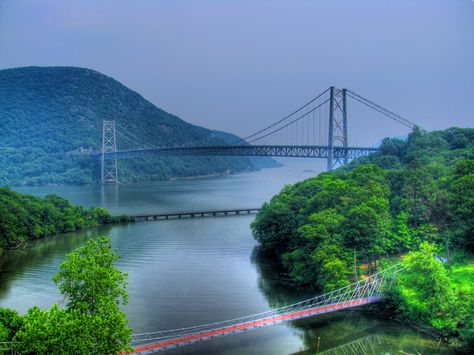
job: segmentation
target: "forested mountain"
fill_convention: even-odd
[[[200,144],[224,144],[230,140],[235,141],[238,137],[222,132],[214,131],[190,124],[158,108],[138,94],[111,78],[92,70],[73,67],[25,67],[0,70],[0,185],[33,184],[85,184],[98,182],[100,176],[98,162],[84,156],[69,153],[92,150],[98,151],[101,146],[103,119],[115,120],[118,127],[132,138],[153,146],[172,146]],[[228,173],[257,169],[250,159],[239,157],[194,157],[190,158],[149,158],[145,160],[119,161],[120,182],[168,179],[174,177]],[[117,135],[118,149],[134,147],[130,139]],[[263,164],[272,165],[274,161],[267,158]]]

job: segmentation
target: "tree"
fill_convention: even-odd
[[[289,249],[288,245],[297,225],[295,216],[289,208],[287,203],[282,202],[278,201],[271,201],[271,203],[265,203],[254,221],[251,225],[255,239],[261,243],[263,250],[275,252],[277,254],[285,252]]]
[[[342,244],[341,226],[344,221],[344,216],[337,213],[336,209],[327,209],[320,212],[310,215],[308,219],[309,223],[302,226],[297,230],[299,236],[302,240],[301,244],[306,245],[309,249],[313,249],[323,242]]]
[[[431,206],[434,204],[434,197],[436,189],[436,185],[434,184],[433,177],[430,173],[429,169],[420,164],[420,165],[414,163],[405,170],[404,185],[402,189],[402,196],[405,200],[406,205],[409,216],[409,224],[415,228],[423,224],[429,223],[432,212]]]
[[[347,220],[345,224],[344,232],[347,245],[357,251],[361,257],[372,261],[384,251],[384,242],[387,235],[390,222],[388,211],[388,202],[382,198],[374,198],[353,208],[349,211]]]
[[[67,308],[76,309],[84,313],[94,314],[100,311],[102,305],[111,301],[116,304],[120,304],[120,297],[125,305],[128,301],[126,291],[127,275],[119,270],[114,265],[119,256],[112,249],[111,243],[109,238],[103,237],[96,240],[91,240],[68,255],[65,261],[61,264],[59,273],[52,278],[59,286],[59,290],[67,299]]]
[[[1,337],[2,341],[11,341],[16,332],[21,328],[23,322],[22,317],[17,313],[19,312],[6,308],[0,308],[0,328],[6,333]]]
[[[312,255],[313,262],[318,265],[317,284],[320,289],[326,292],[334,290],[345,286],[349,284],[350,270],[349,264],[350,264],[348,256],[343,248],[337,244],[329,243],[325,243],[315,250]]]
[[[119,257],[112,249],[110,238],[103,237],[96,240],[88,241],[85,245],[77,249],[68,255],[66,260],[61,264],[59,273],[52,279],[59,285],[59,289],[67,299],[67,309],[75,311],[82,315],[93,316],[96,326],[92,330],[96,342],[95,351],[101,353],[116,353],[126,348],[131,338],[131,329],[127,328],[127,323],[125,315],[119,308],[119,303],[126,304],[128,300],[126,291],[127,275],[116,268],[114,264]]]
[[[37,307],[30,308],[24,318],[24,322],[23,326],[16,334],[14,340],[14,347],[20,354],[71,354],[75,353],[86,354],[94,353],[96,348],[93,329],[95,325],[91,316],[84,316],[75,311],[60,309],[57,305],[53,305],[49,310],[41,309]]]
[[[461,160],[456,164],[453,175],[453,180],[450,185],[449,192],[449,210],[452,223],[452,227],[455,244],[473,252],[474,250],[474,164],[474,160]]]
[[[414,321],[428,323],[432,326],[446,333],[454,331],[456,328],[458,316],[454,291],[449,280],[447,272],[441,262],[437,260],[434,256],[436,250],[435,245],[424,241],[420,246],[420,251],[411,252],[406,256],[405,263],[406,269],[398,276],[398,289],[401,306]]]
[[[327,292],[335,290],[348,285],[349,283],[349,269],[347,264],[341,260],[337,258],[333,257],[328,259],[322,265],[318,277],[318,283],[323,291]]]
[[[127,327],[127,321],[125,315],[119,308],[120,303],[126,304],[127,296],[125,288],[127,275],[116,268],[115,263],[119,256],[112,251],[110,239],[103,237],[96,240],[88,241],[85,245],[68,254],[66,260],[61,264],[59,273],[52,278],[59,286],[60,291],[67,299],[67,305],[65,309],[60,309],[57,305],[53,305],[49,310],[40,309],[36,307],[31,308],[24,318],[21,326],[13,338],[15,349],[24,354],[116,354],[130,349],[128,344],[131,340],[131,329]]]
[[[27,240],[39,238],[50,235],[70,231],[74,231],[83,228],[116,221],[113,217],[111,217],[108,211],[102,208],[93,208],[85,209],[79,206],[73,206],[65,199],[55,195],[51,195],[41,198],[19,193],[4,187],[0,187],[0,248],[4,246],[16,246]]]
[[[401,251],[409,246],[410,242],[412,239],[412,232],[408,225],[408,212],[403,211],[398,213],[395,219],[394,224],[393,232],[391,234],[390,238],[387,239],[387,246],[391,252],[397,251],[401,255]]]

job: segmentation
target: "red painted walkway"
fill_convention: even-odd
[[[268,317],[253,321],[245,322],[240,324],[204,331],[175,338],[168,339],[145,345],[137,346],[134,350],[135,354],[154,352],[180,346],[187,344],[209,339],[213,337],[220,336],[243,331],[255,328],[312,316],[314,315],[332,312],[343,309],[359,306],[379,300],[377,296],[372,298],[363,298],[355,300],[316,307]]]

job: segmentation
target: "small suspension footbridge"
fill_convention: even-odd
[[[262,129],[245,137],[226,144],[218,145],[211,145],[205,142],[201,142],[186,146],[162,146],[142,137],[143,132],[132,132],[129,128],[118,125],[112,120],[103,121],[102,144],[101,152],[92,152],[91,154],[101,159],[101,178],[103,184],[115,184],[119,182],[117,161],[124,159],[140,159],[152,156],[158,157],[207,156],[256,156],[327,159],[327,170],[331,170],[337,166],[346,163],[350,160],[377,151],[377,147],[363,146],[353,146],[349,145],[348,122],[348,99],[353,100],[390,119],[410,129],[414,127],[414,123],[367,99],[350,90],[330,87],[291,113]],[[118,140],[128,143],[125,148],[118,148]]]
[[[318,296],[283,307],[234,319],[177,329],[167,330],[134,334],[132,344],[134,348],[134,354],[147,354],[187,345],[219,337],[238,333],[254,329],[292,321],[313,316],[366,305],[380,301],[383,297],[384,288],[393,281],[396,274],[404,268],[400,263],[382,271],[369,276],[364,279],[341,288]]]

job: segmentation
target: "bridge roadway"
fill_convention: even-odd
[[[182,336],[158,341],[154,343],[144,345],[136,346],[133,352],[135,354],[148,354],[202,341],[212,338],[242,332],[248,330],[286,322],[321,314],[333,312],[340,310],[356,307],[380,301],[382,296],[372,296],[353,300],[346,301],[304,309],[281,314],[242,323],[214,329],[187,334]]]
[[[225,216],[247,214],[252,214],[257,213],[261,208],[245,208],[241,209],[228,209],[214,210],[200,211],[178,212],[157,213],[149,214],[134,215],[130,216],[130,217],[133,222],[148,221],[159,220],[178,219],[185,218]]]
[[[379,149],[372,147],[350,147],[334,146],[332,149],[328,146],[298,145],[225,145],[221,146],[202,146],[180,147],[160,147],[148,149],[122,150],[124,151],[108,152],[104,153],[104,159],[108,160],[119,159],[133,159],[151,156],[259,156],[282,157],[317,158],[325,159],[329,157],[332,150],[332,158],[337,160],[348,159],[352,159],[375,152]],[[100,156],[100,153],[93,153],[93,155]]]

